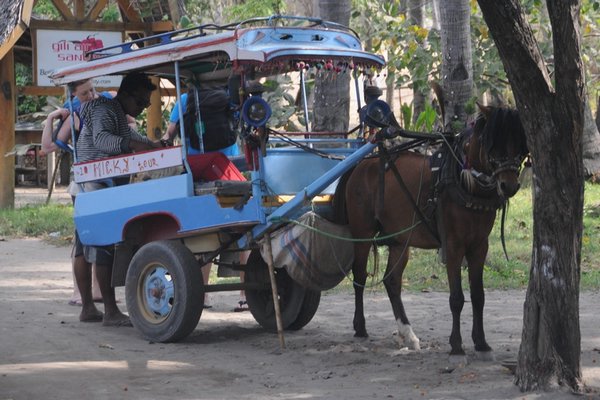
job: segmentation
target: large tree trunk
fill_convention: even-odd
[[[596,114],[595,121],[597,129],[600,131],[600,95],[597,99],[596,106]]]
[[[579,306],[579,290],[583,205],[583,188],[582,135],[584,116],[584,85],[583,68],[580,53],[579,2],[575,0],[547,0],[553,35],[556,88],[552,83],[531,29],[526,21],[518,0],[478,0],[505,67],[528,138],[528,144],[533,160],[533,243],[532,262],[524,309],[523,331],[515,382],[524,391],[546,388],[554,377],[577,392],[581,390]]]
[[[600,136],[599,129],[594,119],[589,103],[589,98],[586,99],[583,135],[583,152],[584,174],[586,177],[595,176],[600,176]]]
[[[425,108],[426,95],[422,87],[428,87],[426,81],[424,85],[419,85],[415,80],[415,74],[413,74],[413,118],[413,123],[417,121],[419,115]],[[408,5],[408,18],[411,24],[417,26],[424,27],[423,6],[424,0],[409,0]]]
[[[350,100],[349,93],[350,73],[338,73],[334,70],[328,71],[321,70],[322,72],[318,73],[315,82],[315,87],[313,109],[313,131],[330,131],[347,132],[349,123],[349,110]],[[318,10],[320,18],[346,25],[349,24],[351,8],[350,0],[318,0]]]
[[[473,83],[473,75],[471,41],[470,34],[470,0],[446,0],[439,3],[440,11],[442,54],[442,87],[444,92],[445,110],[444,126],[454,130],[461,130],[467,118],[467,114],[465,110],[465,103],[472,97]]]

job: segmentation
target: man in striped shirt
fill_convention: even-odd
[[[152,141],[145,136],[141,135],[134,129],[128,125],[127,116],[137,117],[144,109],[150,105],[150,93],[157,88],[146,75],[139,73],[131,73],[124,77],[121,84],[116,97],[112,99],[100,97],[83,104],[80,115],[84,122],[76,148],[78,162],[82,162],[144,150],[161,147],[160,141]]]
[[[82,106],[80,114],[83,121],[83,125],[76,147],[77,161],[84,162],[134,152],[161,147],[161,141],[153,141],[137,132],[134,128],[128,125],[127,115],[137,117],[144,109],[150,105],[150,93],[157,88],[146,75],[138,73],[131,73],[124,77],[115,98],[111,99],[100,97],[86,103]],[[96,264],[96,273],[104,304],[103,326],[132,326],[129,317],[122,313],[116,304],[115,291],[111,284],[113,257],[114,259],[114,246],[84,246],[84,254],[86,261]],[[83,184],[83,191],[87,192],[115,186],[116,182],[112,179],[106,179],[99,181],[87,182]]]

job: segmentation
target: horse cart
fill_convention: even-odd
[[[318,270],[312,276],[273,259],[273,248],[302,267],[318,267],[320,262],[343,264],[337,257],[349,252],[322,246],[322,256],[314,256],[291,237],[290,221],[324,220],[330,212],[337,179],[373,151],[382,132],[388,132],[386,120],[390,115],[389,107],[381,100],[372,101],[367,107],[361,93],[385,64],[382,57],[363,50],[357,34],[344,26],[312,18],[276,16],[223,26],[210,24],[149,37],[89,52],[85,62],[55,71],[51,77],[57,85],[108,75],[123,75],[134,70],[171,81],[180,99],[183,84],[204,87],[223,85],[228,87],[232,112],[244,156],[216,165],[208,161],[208,168],[217,169],[216,179],[197,179],[190,171],[187,139],[192,134],[180,123],[180,145],[82,163],[78,163],[75,153],[74,178],[77,183],[168,170],[176,173],[158,173],[149,179],[130,179],[130,183],[78,195],[74,213],[75,224],[83,244],[100,246],[115,245],[112,286],[125,286],[127,305],[132,323],[146,339],[161,342],[179,341],[194,330],[201,317],[205,292],[245,290],[250,311],[259,324],[269,330],[297,330],[309,323],[317,310],[323,285]],[[360,122],[349,132],[313,132],[310,127],[307,94],[315,79],[330,81],[347,77],[361,112]],[[213,261],[224,267],[245,272],[244,281],[204,285],[200,266]],[[247,180],[227,180],[222,170],[231,168],[231,161],[243,172]],[[276,113],[280,120],[296,121],[295,128],[276,130],[269,124]],[[242,252],[250,252],[246,262],[240,262]],[[328,286],[336,284],[335,277],[328,276]],[[197,118],[200,126],[204,117],[200,111]],[[343,270],[330,274],[343,278]],[[312,230],[327,230],[309,224]],[[282,232],[275,240],[274,231]]]

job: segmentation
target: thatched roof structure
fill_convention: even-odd
[[[12,48],[27,29],[30,20],[33,4],[33,0],[0,0],[0,60]]]

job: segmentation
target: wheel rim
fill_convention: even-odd
[[[148,322],[158,323],[162,322],[168,318],[172,310],[174,303],[175,292],[173,279],[168,269],[161,265],[149,264],[143,270],[138,288],[138,298],[142,307],[140,307],[144,317]]]

